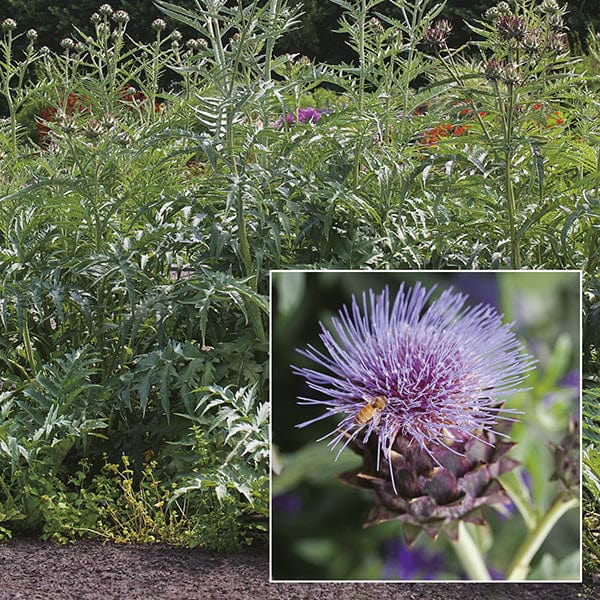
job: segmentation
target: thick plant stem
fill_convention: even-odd
[[[505,157],[505,180],[507,203],[507,210],[508,214],[511,251],[511,259],[513,268],[517,269],[521,269],[521,260],[520,251],[515,222],[516,204],[514,189],[512,181],[511,164],[511,154],[508,150]]]
[[[473,539],[468,531],[465,523],[460,521],[458,527],[458,539],[452,542],[455,552],[459,560],[465,571],[471,580],[480,581],[484,581],[491,580],[491,577],[483,558]]]
[[[359,37],[358,41],[359,63],[359,86],[358,109],[361,114],[363,109],[366,75],[366,66],[365,61],[366,57],[365,40],[365,29],[367,10],[366,0],[361,1],[361,9],[359,23]]]
[[[244,206],[243,202],[242,191],[237,189],[235,199],[236,221],[238,228],[238,235],[243,266],[246,276],[250,278],[250,285],[256,292],[258,285],[258,274],[254,269],[246,227]],[[249,317],[258,340],[262,343],[267,341],[262,318],[259,308],[251,300],[247,300],[246,305]],[[231,163],[231,169],[236,179],[239,177],[238,172],[236,158],[234,150],[233,127],[233,119],[230,112],[227,119],[227,130],[228,152]]]
[[[505,175],[505,190],[507,202],[507,208],[509,224],[509,230],[511,249],[511,257],[512,267],[516,269],[521,269],[521,261],[519,245],[516,228],[516,202],[512,178],[512,138],[513,114],[515,102],[514,93],[514,84],[508,83],[508,104],[505,123],[504,139],[505,149],[505,163],[504,167]]]
[[[567,499],[561,494],[554,502],[548,511],[529,534],[518,551],[507,573],[507,580],[511,581],[522,580],[526,579],[530,569],[530,565],[531,561],[552,529],[561,517],[567,512],[578,505],[578,499],[574,498]]]

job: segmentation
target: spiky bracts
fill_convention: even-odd
[[[497,480],[500,475],[514,468],[518,463],[505,455],[515,444],[498,440],[495,435],[485,433],[481,441],[470,437],[465,440],[448,440],[449,449],[443,448],[436,452],[436,463],[427,452],[400,435],[395,439],[390,452],[390,460],[377,465],[377,453],[376,442],[373,438],[365,444],[355,438],[350,445],[364,459],[361,468],[341,474],[340,479],[347,484],[373,491],[374,504],[364,526],[395,519],[405,523],[404,532],[405,541],[410,545],[422,530],[434,539],[443,527],[447,535],[453,539],[457,537],[459,520],[481,524],[485,522],[480,509],[484,506],[499,506],[507,503],[508,499]],[[391,477],[395,481],[396,491],[390,484]]]
[[[579,493],[580,483],[580,432],[579,423],[575,418],[570,418],[567,432],[563,439],[557,444],[549,443],[548,446],[553,455],[554,463],[554,471],[550,479],[557,481],[561,491],[572,496],[577,497]]]

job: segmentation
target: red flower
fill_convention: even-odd
[[[536,110],[540,110],[542,108],[542,104],[540,103],[536,103],[533,105],[533,109]]]

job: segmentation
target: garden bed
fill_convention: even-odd
[[[549,600],[559,597],[565,600],[597,597],[598,589],[592,590],[577,584],[404,584],[400,583],[380,584],[272,584],[268,582],[268,552],[263,548],[251,548],[239,553],[221,556],[211,555],[198,550],[175,549],[162,545],[142,546],[106,544],[87,540],[64,546],[33,539],[16,539],[0,545],[0,599],[56,600],[137,599],[217,600],[272,599],[324,600],[342,598],[349,600],[410,600],[426,596],[431,600],[466,600],[484,598],[499,600]]]

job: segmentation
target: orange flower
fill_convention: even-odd
[[[553,111],[548,117],[546,121],[546,127],[553,127],[555,126],[564,124],[564,120],[560,111]]]

